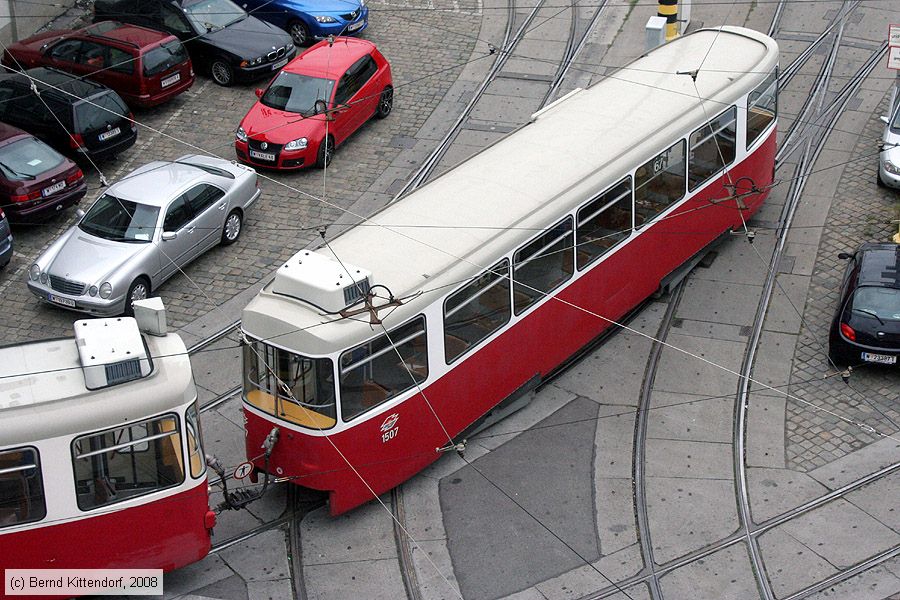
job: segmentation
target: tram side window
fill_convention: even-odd
[[[778,89],[777,70],[775,70],[754,90],[748,95],[748,106],[746,115],[747,149],[751,146],[776,118],[777,114],[777,103]]]
[[[0,529],[7,527],[41,520],[47,515],[38,452],[31,447],[11,450],[0,451]]]
[[[688,170],[689,190],[693,191],[727,166],[733,162],[736,154],[736,107],[732,107],[690,135],[690,158]]]
[[[341,413],[344,420],[348,421],[378,405],[410,389],[427,379],[428,370],[427,342],[424,316],[419,316],[402,326],[342,354],[340,360]]]
[[[530,306],[543,298],[571,277],[574,271],[573,246],[573,224],[572,217],[568,217],[514,253],[513,261],[514,297],[515,314],[520,314]]]
[[[293,423],[318,430],[332,428],[336,422],[336,409],[333,361],[327,358],[311,358],[255,340],[244,346],[244,396],[249,403],[266,412]]]
[[[188,448],[188,456],[190,467],[191,476],[196,479],[200,477],[205,470],[206,465],[202,445],[202,436],[196,403],[188,408],[186,412],[186,424]]]
[[[590,202],[578,211],[577,218],[576,256],[578,270],[583,269],[621,241],[629,236],[632,225],[631,178],[628,177]]]
[[[184,463],[178,417],[174,415],[166,415],[126,426],[76,438],[72,445],[77,501],[80,510],[88,510],[126,500],[177,485],[184,481]]]
[[[468,350],[498,330],[510,320],[511,308],[508,260],[503,260],[480,275],[464,287],[448,297],[444,307],[444,341],[446,362],[449,364]]]
[[[634,177],[635,227],[638,227],[654,218],[683,197],[685,193],[685,141],[681,140],[637,169]]]

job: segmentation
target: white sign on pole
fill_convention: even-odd
[[[887,67],[891,69],[900,70],[900,46],[896,47],[890,47],[888,50],[888,62]]]
[[[889,24],[889,37],[888,42],[889,46],[900,46],[900,24]]]

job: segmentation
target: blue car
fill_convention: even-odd
[[[332,35],[355,35],[366,29],[368,22],[368,9],[365,5],[365,0],[244,0],[242,4],[250,14],[285,30],[290,34],[296,46],[304,46]]]

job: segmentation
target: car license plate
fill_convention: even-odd
[[[161,86],[164,88],[169,86],[179,81],[180,81],[180,73],[176,73],[166,78],[161,80]]]
[[[252,158],[256,158],[262,160],[271,161],[275,161],[275,154],[271,153],[261,152],[250,149],[249,153]]]
[[[49,301],[58,304],[74,308],[76,305],[75,301],[70,299],[57,296],[53,294],[49,294],[48,297]]]
[[[347,27],[347,32],[352,32],[357,30],[361,28],[365,23],[365,21],[360,21],[352,24]]]
[[[883,364],[890,364],[888,365],[896,364],[897,360],[896,356],[877,354],[864,352],[860,355],[863,361],[876,363]]]
[[[276,70],[281,68],[285,66],[288,62],[288,60],[289,59],[285,58],[273,64],[271,68],[272,70]]]
[[[42,196],[46,197],[52,194],[65,188],[67,183],[64,181],[60,181],[60,182],[45,188],[42,191]]]
[[[121,130],[118,126],[108,131],[99,134],[98,138],[101,142],[121,134]]]

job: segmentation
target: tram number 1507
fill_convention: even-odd
[[[398,426],[387,431],[382,434],[382,438],[383,444],[394,438],[398,434],[399,428]]]

